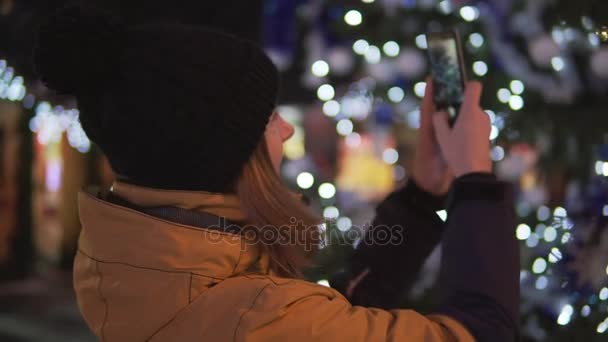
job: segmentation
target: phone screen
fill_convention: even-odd
[[[465,78],[462,61],[462,57],[459,40],[456,32],[448,32],[446,33],[432,33],[427,35],[428,52],[434,86],[434,101],[438,110],[443,110],[447,111],[450,117],[450,122],[453,124],[457,117],[459,110],[464,98],[464,86]]]

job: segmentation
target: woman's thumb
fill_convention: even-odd
[[[433,124],[435,131],[436,138],[439,144],[442,148],[447,147],[448,142],[451,131],[448,121],[449,115],[445,112],[441,112],[433,114]]]

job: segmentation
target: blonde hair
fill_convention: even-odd
[[[262,243],[262,248],[270,257],[270,270],[281,276],[301,278],[303,268],[310,265],[312,257],[322,241],[322,233],[319,226],[323,221],[309,209],[297,195],[289,190],[282,182],[272,164],[265,139],[262,139],[250,160],[245,166],[236,186],[238,195],[243,209],[248,219],[247,232],[241,232],[248,235],[253,233],[257,241]],[[270,240],[268,236],[275,237]]]

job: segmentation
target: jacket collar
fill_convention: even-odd
[[[121,263],[137,267],[156,269],[171,272],[188,272],[220,280],[245,272],[268,273],[268,255],[262,252],[260,245],[252,242],[239,235],[178,224],[157,218],[105,201],[92,190],[83,190],[79,195],[79,207],[81,222],[83,227],[79,241],[79,250],[96,260],[108,262]],[[204,192],[184,191],[171,191],[148,188],[117,182],[112,187],[113,193],[139,206],[175,206],[187,209],[204,211],[235,221],[245,221],[237,196]]]

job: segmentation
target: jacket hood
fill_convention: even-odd
[[[224,279],[249,272],[268,274],[268,257],[259,246],[249,242],[239,235],[178,224],[147,215],[140,212],[105,201],[94,191],[86,190],[79,193],[79,209],[82,226],[74,273],[74,283],[80,309],[91,329],[102,337],[112,335],[111,340],[141,340],[151,336],[199,295]],[[243,221],[244,217],[237,196],[202,192],[174,191],[152,189],[116,182],[111,189],[113,193],[136,205],[144,207],[171,206],[203,211],[234,221]]]

